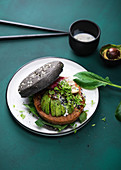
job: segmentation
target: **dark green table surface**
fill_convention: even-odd
[[[101,39],[97,50],[91,55],[86,57],[80,56],[76,56],[71,49],[69,45],[67,36],[60,37],[42,38],[0,41],[0,170],[17,169],[47,169],[58,170],[62,169],[67,170],[73,169],[94,170],[117,170],[121,169],[121,122],[117,121],[114,115],[116,107],[121,100],[121,90],[111,87],[100,88],[100,97],[99,104],[94,116],[88,124],[76,133],[61,137],[46,137],[33,134],[24,129],[13,120],[6,104],[6,91],[7,85],[13,74],[23,65],[31,60],[47,56],[64,57],[62,58],[70,59],[78,63],[90,71],[94,72],[104,77],[109,76],[112,82],[121,85],[121,65],[114,67],[108,67],[104,64],[99,55],[99,49],[104,45],[109,43],[116,44],[121,44],[121,0],[113,0],[107,1],[103,0],[99,1],[93,0],[92,1],[86,0],[63,0],[59,1],[55,0],[38,0],[34,1],[26,0],[0,0],[0,19],[3,19],[54,28],[68,31],[70,24],[76,20],[81,19],[88,19],[97,23],[101,29]],[[0,35],[9,35],[35,33],[44,33],[46,32],[35,30],[11,26],[0,24]],[[106,122],[100,120],[104,117],[106,117]],[[96,124],[93,128],[92,124]]]

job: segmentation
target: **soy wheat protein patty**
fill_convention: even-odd
[[[81,91],[81,89],[79,86],[79,93],[82,98],[82,100],[79,108],[76,108],[76,106],[71,114],[67,114],[65,117],[64,115],[56,117],[57,116],[52,116],[51,113],[47,114],[44,112],[43,111],[41,105],[42,94],[40,93],[35,94],[33,100],[34,98],[34,104],[36,108],[37,111],[42,118],[48,122],[54,124],[62,125],[69,124],[75,122],[83,111],[85,102],[84,96],[83,98]]]

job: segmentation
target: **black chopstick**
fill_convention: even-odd
[[[9,39],[15,39],[28,38],[42,37],[44,38],[45,37],[61,36],[66,36],[70,33],[52,33],[48,34],[35,34],[21,35],[16,35],[4,36],[0,36],[0,40]]]
[[[53,32],[66,33],[68,32],[60,30],[44,27],[41,27],[39,26],[27,24],[16,22],[4,20],[0,20],[0,23],[13,25],[18,26],[27,27],[28,28],[32,28],[36,29],[49,31]]]

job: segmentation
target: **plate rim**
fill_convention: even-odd
[[[59,59],[63,59],[69,61],[70,61],[81,66],[87,71],[88,70],[84,68],[86,67],[84,67],[77,62],[73,61],[75,60],[63,58],[62,57],[48,56],[44,56],[46,57],[42,57],[34,59],[26,63],[19,68],[13,75],[10,79],[7,85],[6,92],[6,103],[10,113],[11,113],[11,115],[19,125],[21,125],[24,129],[28,130],[28,131],[38,135],[46,136],[51,137],[64,136],[75,132],[74,131],[73,129],[69,131],[65,132],[53,133],[46,133],[37,131],[30,128],[21,123],[20,121],[15,118],[17,117],[15,117],[10,109],[7,98],[7,94],[9,86],[10,83],[15,75],[24,67],[29,64],[34,62],[35,61],[43,59],[52,58]],[[81,129],[84,126],[89,122],[94,115],[97,107],[98,107],[99,101],[99,89],[97,88],[96,87],[98,96],[97,101],[97,105],[92,115],[83,123],[78,127],[74,128],[77,130]]]

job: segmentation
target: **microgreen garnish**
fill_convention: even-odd
[[[62,80],[57,84],[59,85],[55,87],[54,90],[49,90],[49,94],[54,95],[56,94],[56,96],[59,100],[60,96],[61,96],[65,102],[64,101],[64,105],[69,106],[67,105],[76,107],[82,104],[81,102],[82,100],[81,96],[78,94],[74,95],[73,93],[72,95],[72,88],[68,83],[66,80]]]
[[[102,118],[101,120],[105,122],[106,121],[106,117]]]
[[[92,107],[95,103],[92,99],[91,101],[91,105]]]
[[[22,117],[23,120],[25,117],[25,115],[23,114],[19,115]]]
[[[13,108],[15,108],[15,105],[13,105]]]
[[[23,113],[25,111],[20,111],[18,112]]]
[[[56,90],[58,91],[59,89],[57,86],[53,89]]]
[[[97,124],[92,124],[92,128],[93,127]]]
[[[49,94],[51,95],[55,94],[55,91],[53,90],[49,90]]]

